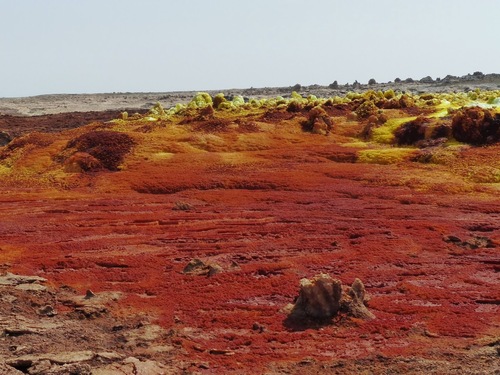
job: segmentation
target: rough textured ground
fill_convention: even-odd
[[[108,121],[111,119],[119,117],[122,110],[108,110],[104,111],[99,111],[81,112],[73,113],[63,112],[56,114],[29,116],[23,116],[0,114],[0,131],[5,130],[12,137],[17,137],[30,132],[56,133],[65,130],[79,127],[95,121]],[[146,113],[143,109],[141,112]]]
[[[200,110],[193,116],[148,122],[140,119],[110,123],[99,122],[50,135],[30,134],[0,149],[3,170],[0,196],[1,302],[0,372],[40,374],[90,373],[95,374],[225,373],[306,374],[386,373],[485,374],[500,373],[500,213],[499,182],[495,174],[500,167],[498,143],[479,147],[462,144],[437,149],[412,147],[396,159],[362,160],[362,151],[382,148],[373,142],[359,147],[359,136],[367,122],[343,113],[331,113],[336,123],[327,136],[304,131],[307,112],[292,115],[284,110],[265,109],[224,116]],[[377,319],[366,321],[340,316],[327,324],[291,322],[285,307],[297,297],[300,278],[326,273],[348,284],[360,277],[371,297],[368,307]],[[95,131],[120,131],[135,141],[116,171],[108,171],[68,149],[68,142]],[[184,272],[186,265],[197,258],[217,271]],[[439,162],[416,162],[411,156],[431,153]],[[388,116],[407,116],[397,110],[386,110]]]

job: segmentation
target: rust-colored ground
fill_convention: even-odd
[[[94,121],[107,121],[110,119],[118,117],[122,111],[112,110],[106,111],[84,112],[64,113],[39,116],[26,116],[0,115],[0,130],[9,130],[9,134],[13,137],[20,136],[27,133],[35,131],[49,133],[54,133],[73,128],[82,126]]]
[[[366,124],[345,118],[327,136],[305,132],[300,124],[308,119],[282,110],[227,120],[214,120],[209,113],[182,123],[160,121],[153,126],[135,122],[108,124],[98,123],[53,135],[49,140],[40,135],[12,150],[3,149],[4,162],[17,169],[2,180],[0,203],[0,245],[2,260],[10,272],[43,276],[56,288],[66,284],[81,292],[123,291],[124,296],[109,306],[117,318],[144,314],[171,332],[168,342],[176,347],[164,363],[183,362],[185,371],[204,373],[384,373],[390,371],[402,373],[494,373],[499,364],[500,314],[500,212],[499,183],[487,176],[499,168],[499,145],[454,148],[452,153],[442,152],[439,164],[410,161],[412,154],[388,163],[361,163],[355,136]],[[296,298],[300,278],[327,273],[348,284],[360,277],[371,297],[369,308],[377,318],[371,322],[341,317],[328,325],[311,327],[289,322],[284,307]],[[136,142],[118,171],[76,171],[68,162],[67,141],[94,130],[121,130]],[[183,274],[184,267],[194,258],[220,265],[224,271],[212,276]],[[388,109],[390,116],[403,116]],[[330,113],[335,118],[345,113]]]

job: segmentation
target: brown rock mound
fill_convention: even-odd
[[[454,115],[452,122],[452,129],[453,135],[458,141],[476,145],[481,145],[495,143],[500,141],[500,114],[495,114],[489,110],[478,107],[474,107],[470,108],[466,108],[459,111]]]
[[[308,120],[303,123],[303,130],[312,132],[312,133],[324,135],[328,134],[333,128],[333,122],[324,109],[320,106],[316,106],[310,110],[308,116]]]
[[[68,143],[68,148],[74,148],[79,152],[70,163],[76,164],[84,170],[90,170],[101,166],[112,171],[117,170],[123,159],[135,143],[131,137],[124,133],[109,131],[91,131],[80,136],[72,140]],[[89,155],[95,159],[87,161]]]
[[[211,276],[212,276],[223,271],[221,266],[217,264],[213,263],[206,263],[199,259],[192,259],[186,266],[183,271],[184,274]]]
[[[418,118],[412,121],[408,122],[404,124],[396,130],[394,134],[398,145],[411,145],[416,143],[416,142],[424,140],[427,126],[430,120],[424,117],[420,116]]]
[[[293,314],[302,315],[316,319],[327,319],[331,318],[337,314],[341,308],[342,290],[342,285],[341,281],[337,279],[333,279],[329,276],[325,274],[320,274],[311,280],[303,278],[300,282],[300,289],[299,296],[292,312]]]
[[[358,279],[355,280],[351,287],[342,287],[342,282],[337,279],[332,279],[329,275],[323,274],[319,274],[311,280],[303,278],[300,282],[300,289],[298,298],[290,313],[290,319],[296,321],[302,320],[320,323],[326,323],[334,317],[342,313],[352,317],[368,320],[376,318],[367,308],[366,304],[368,300],[363,283]]]

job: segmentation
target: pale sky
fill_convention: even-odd
[[[155,92],[284,86],[339,83],[366,82],[372,77],[381,82],[393,81],[397,77],[419,79],[428,75],[441,78],[449,74],[461,76],[476,71],[487,73],[500,73],[500,0],[192,0],[0,0],[0,97],[10,97],[60,93]]]

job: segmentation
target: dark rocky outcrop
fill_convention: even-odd
[[[0,131],[0,147],[7,145],[12,139],[12,137],[6,132]]]
[[[456,140],[474,145],[482,145],[495,143],[500,141],[500,115],[494,113],[490,110],[476,107],[462,109],[455,114],[452,121],[452,133]]]
[[[68,148],[74,148],[82,154],[80,159],[88,159],[88,155],[94,158],[87,163],[82,163],[87,166],[99,168],[102,164],[103,168],[114,171],[117,170],[123,159],[135,143],[131,137],[124,133],[109,131],[91,131],[80,136],[72,140],[68,143]],[[95,162],[98,161],[100,165]],[[85,170],[87,168],[81,168]]]

